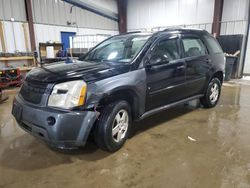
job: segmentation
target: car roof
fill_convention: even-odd
[[[154,32],[149,32],[135,31],[122,34],[118,35],[115,36],[123,38],[141,36],[145,35],[160,36],[163,34],[180,33],[187,33],[200,35],[203,34],[210,34],[205,30],[197,28],[191,28],[175,27],[171,27],[173,28],[168,28],[164,30],[153,33]]]
[[[157,33],[186,33],[201,34],[205,34],[209,33],[205,30],[198,28],[188,28],[178,27],[176,28],[169,28],[159,32]]]
[[[124,38],[124,39],[132,37],[146,36],[150,36],[154,34],[151,32],[143,32],[138,31],[134,32],[129,32],[122,34],[115,35],[110,38],[114,38],[118,39],[116,38],[122,38],[120,39]]]
[[[110,39],[126,39],[124,40],[131,38],[143,36],[148,36],[151,38],[157,38],[167,34],[193,34],[201,36],[202,35],[210,35],[207,31],[202,29],[196,28],[191,28],[175,27],[171,27],[173,28],[168,28],[164,30],[155,32],[147,32],[137,31],[129,32],[122,34],[115,35],[109,38]]]

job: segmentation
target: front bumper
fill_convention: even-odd
[[[84,146],[86,142],[92,127],[98,115],[98,112],[92,111],[66,111],[68,112],[53,109],[45,107],[40,107],[34,106],[26,102],[20,97],[16,96],[13,102],[12,112],[19,126],[27,132],[51,145],[49,146],[60,148],[72,148],[77,147]],[[48,118],[56,120],[53,125],[49,125]]]

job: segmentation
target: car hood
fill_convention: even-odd
[[[124,73],[129,71],[129,65],[127,64],[115,63],[100,63],[81,61],[75,61],[71,63],[68,63],[65,61],[57,63],[41,67],[36,68],[29,72],[26,78],[28,80],[50,83],[53,82],[58,82],[70,80],[79,78],[84,80],[86,82],[90,82],[95,81],[113,76]]]

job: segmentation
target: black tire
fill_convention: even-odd
[[[131,110],[129,104],[125,101],[119,101],[112,103],[103,108],[100,115],[99,120],[97,120],[94,132],[94,139],[97,145],[102,149],[110,152],[114,152],[118,150],[123,146],[126,141],[128,137],[131,125]],[[118,135],[117,134],[117,139],[115,142],[115,136],[113,136],[113,130],[112,132],[113,127],[117,121],[116,119],[115,119],[118,114],[119,113],[123,113],[123,111],[126,115],[125,110],[127,113],[127,120],[128,124],[126,132],[125,134],[125,130],[122,134],[125,135],[120,141],[116,141],[120,139],[118,139]]]
[[[206,108],[211,108],[217,105],[218,102],[220,97],[221,91],[221,83],[219,79],[215,77],[214,79],[213,77],[211,81],[210,81],[206,91],[205,96],[200,99],[201,104]],[[210,96],[212,95],[212,87],[215,87],[216,84],[218,88],[218,93],[217,97],[214,98],[214,100],[212,100],[213,98],[211,100]]]

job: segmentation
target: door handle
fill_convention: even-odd
[[[177,70],[184,69],[185,67],[185,65],[180,65],[182,66],[179,66],[178,65]]]
[[[213,61],[210,59],[206,59],[206,61],[205,59],[206,63],[211,63]]]

